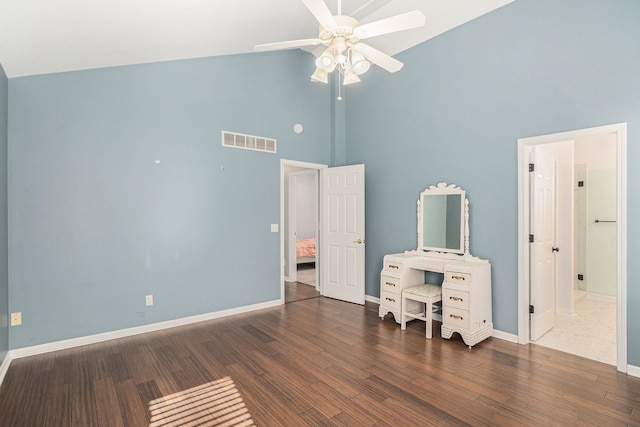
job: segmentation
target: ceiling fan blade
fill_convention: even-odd
[[[335,30],[338,26],[331,12],[323,0],[302,0],[305,5],[317,20],[321,26],[330,31]]]
[[[423,13],[415,9],[415,11],[409,12],[373,22],[356,27],[353,31],[355,36],[360,39],[364,39],[390,33],[424,26],[426,22],[426,19]]]
[[[322,40],[318,38],[311,39],[304,39],[273,43],[261,44],[255,46],[254,49],[256,51],[267,51],[289,49],[297,48],[316,45],[321,44]]]
[[[362,54],[366,59],[391,73],[397,72],[403,67],[403,63],[388,55],[370,46],[363,43],[358,43],[354,45],[353,49],[358,52]]]

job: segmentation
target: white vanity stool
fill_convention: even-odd
[[[405,331],[406,327],[407,318],[421,320],[426,322],[426,339],[432,339],[432,325],[434,304],[442,300],[442,287],[437,285],[427,284],[420,285],[403,289],[401,296],[401,329]],[[417,312],[408,310],[407,300],[411,300],[420,302],[423,309]]]

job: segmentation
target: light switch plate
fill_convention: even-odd
[[[278,232],[279,229],[278,224],[271,224],[271,232],[274,233]]]
[[[21,312],[14,312],[16,313],[11,313],[11,326],[16,326],[21,325],[22,322],[21,317]]]

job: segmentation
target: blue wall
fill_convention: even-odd
[[[640,157],[640,57],[635,53],[640,42],[640,3],[636,0],[520,0],[398,55],[406,65],[402,71],[391,75],[374,67],[359,84],[348,88],[344,103],[332,103],[331,87],[309,84],[310,62],[305,53],[285,52],[182,61],[9,79],[9,194],[11,310],[23,312],[23,326],[11,330],[10,348],[17,348],[277,299],[279,295],[278,271],[279,235],[269,233],[269,224],[279,221],[279,159],[283,158],[331,164],[366,163],[367,185],[367,251],[366,294],[378,297],[382,255],[416,246],[415,202],[421,189],[443,180],[467,189],[471,205],[471,253],[492,260],[494,285],[494,323],[497,330],[517,334],[517,229],[516,140],[520,138],[628,121],[628,259],[640,254],[640,170],[634,165]],[[628,262],[628,362],[640,367],[640,265]],[[278,138],[278,155],[221,148],[219,138],[222,129]],[[305,132],[296,137],[290,129],[295,122],[303,123]],[[144,295],[154,293],[155,306],[144,307]]]
[[[367,175],[367,240],[366,293],[379,296],[378,279],[384,254],[415,247],[415,205],[419,192],[428,185],[443,181],[457,184],[468,192],[471,214],[471,253],[492,261],[494,325],[496,329],[517,335],[517,139],[628,121],[628,214],[628,363],[639,366],[640,360],[640,265],[632,260],[640,258],[640,168],[636,167],[640,154],[640,57],[636,52],[640,42],[640,2],[633,0],[611,2],[599,0],[519,0],[397,56],[406,64],[401,72],[391,75],[375,70],[358,87],[349,87],[347,110],[347,163],[365,163]]]
[[[9,331],[8,320],[9,316],[8,301],[8,244],[7,231],[8,227],[7,214],[7,157],[8,135],[8,80],[1,63],[0,65],[0,364],[2,363],[9,349]]]
[[[305,52],[281,52],[221,57],[112,68],[10,79],[9,188],[11,311],[22,311],[23,325],[10,330],[10,348],[18,348],[280,299],[279,234],[270,232],[270,223],[280,223],[280,158],[329,164],[331,157],[331,87],[308,82],[313,70]],[[221,129],[278,139],[278,155],[221,147]],[[298,136],[292,130],[294,123],[303,123],[305,132]],[[146,294],[154,294],[154,306],[145,307]]]

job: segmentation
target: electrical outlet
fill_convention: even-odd
[[[153,304],[153,295],[146,295],[146,306],[152,306]]]
[[[21,312],[14,312],[16,313],[11,313],[11,326],[16,326],[21,325],[22,321]]]

